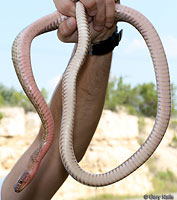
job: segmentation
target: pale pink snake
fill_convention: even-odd
[[[116,21],[120,21],[127,22],[134,26],[140,33],[143,37],[149,49],[152,59],[156,76],[158,95],[158,109],[157,114],[152,132],[142,146],[128,159],[118,167],[104,174],[92,174],[84,171],[78,164],[75,157],[73,147],[73,132],[76,95],[76,80],[78,72],[83,63],[88,51],[90,38],[88,26],[83,5],[80,2],[76,2],[76,16],[78,25],[79,39],[76,52],[65,72],[63,76],[63,112],[61,130],[59,144],[62,161],[66,169],[71,176],[78,181],[86,185],[99,187],[111,184],[120,180],[127,176],[143,164],[153,153],[162,139],[166,131],[169,122],[171,110],[171,104],[170,81],[167,61],[163,47],[159,37],[156,31],[150,22],[141,14],[133,9],[117,4],[116,7]],[[36,109],[41,119],[45,131],[42,139],[41,144],[31,156],[28,165],[15,185],[15,191],[18,192],[22,191],[29,183],[35,175],[42,159],[49,149],[53,139],[54,129],[54,122],[50,110],[37,87],[32,73],[30,57],[30,49],[33,38],[43,33],[57,29],[62,20],[66,20],[63,15],[62,19],[58,11],[42,18],[26,28],[18,35],[14,42],[12,49],[12,55],[14,66],[22,87]]]

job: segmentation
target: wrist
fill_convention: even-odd
[[[92,42],[90,47],[89,50],[89,55],[103,55],[113,51],[114,48],[119,45],[119,43],[122,37],[122,31],[123,31],[122,29],[119,33],[117,28],[116,26],[116,30],[111,36],[104,40],[97,42]]]

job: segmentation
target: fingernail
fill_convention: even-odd
[[[105,26],[108,28],[112,27],[113,23],[109,22],[107,22],[106,21]]]
[[[96,25],[95,27],[94,25],[94,28],[96,31],[100,31],[104,29],[104,26],[100,25]]]

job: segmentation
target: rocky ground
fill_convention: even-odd
[[[90,172],[99,173],[105,172],[115,167],[123,162],[139,148],[141,144],[149,134],[153,127],[154,119],[144,118],[139,118],[136,116],[128,115],[123,108],[116,113],[107,110],[103,111],[103,114],[94,137],[81,163],[82,167]],[[16,161],[25,150],[30,145],[38,131],[40,124],[38,116],[34,113],[25,114],[22,108],[8,108],[4,109],[0,109],[0,112],[3,113],[3,117],[0,121],[0,177],[4,176],[12,167]],[[74,180],[70,176],[61,188],[51,200],[63,199],[62,200],[70,199],[74,200],[88,196],[94,196],[100,194],[107,193],[123,195],[143,195],[153,190],[152,180],[153,174],[148,164],[145,164],[128,177],[113,185],[101,188],[95,188],[84,186]],[[157,169],[162,170],[170,169],[173,173],[177,175],[177,149],[175,141],[176,133],[176,127],[174,122],[174,126],[168,130],[162,142],[152,157]]]

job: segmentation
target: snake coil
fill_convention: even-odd
[[[75,157],[73,146],[73,132],[76,98],[76,81],[78,72],[83,63],[88,51],[90,40],[88,25],[83,5],[79,1],[76,4],[76,14],[79,36],[78,46],[75,54],[71,60],[63,76],[62,84],[63,106],[63,112],[59,142],[60,153],[62,161],[66,169],[71,176],[78,181],[84,184],[97,187],[111,184],[120,180],[127,176],[141,166],[153,153],[161,141],[166,131],[169,122],[171,110],[171,101],[170,82],[168,66],[163,46],[157,32],[156,31],[153,26],[142,14],[135,10],[119,4],[116,4],[115,14],[116,16],[116,22],[127,22],[136,28],[140,33],[144,39],[150,52],[154,67],[156,77],[158,96],[158,102],[157,113],[154,126],[149,136],[144,143],[134,154],[118,167],[104,174],[94,174],[86,172],[79,166]],[[20,177],[15,185],[15,191],[20,192],[28,185],[35,175],[42,159],[49,149],[53,139],[54,129],[54,124],[51,112],[44,100],[35,82],[31,67],[30,52],[31,43],[34,38],[39,35],[49,31],[56,30],[61,22],[67,18],[59,13],[55,12],[42,18],[29,26],[20,33],[15,40],[12,49],[12,57],[15,69],[20,82],[25,92],[36,109],[40,117],[45,131],[40,145],[31,156],[28,165]]]

